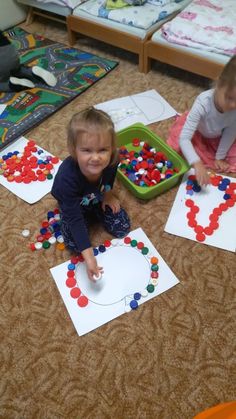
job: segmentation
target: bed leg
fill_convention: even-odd
[[[142,42],[140,46],[138,58],[138,66],[139,72],[143,73],[143,69],[144,55],[144,42]]]
[[[151,58],[150,58],[146,56],[146,58],[144,55],[143,66],[143,73],[147,74],[151,69]]]
[[[72,46],[75,44],[76,40],[76,33],[73,31],[67,26],[68,37],[69,45]]]
[[[29,9],[26,20],[26,25],[30,25],[33,21],[33,15],[34,15],[33,11],[33,7],[30,6]]]
[[[144,72],[143,69],[143,57],[139,55],[139,60],[138,64],[139,72],[143,73]]]

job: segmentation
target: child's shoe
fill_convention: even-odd
[[[46,70],[38,66],[33,66],[32,68],[32,72],[34,75],[39,77],[44,80],[45,83],[50,86],[53,87],[57,84],[57,80],[55,76],[53,74]]]

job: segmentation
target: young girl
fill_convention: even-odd
[[[62,163],[55,178],[52,189],[52,195],[57,199],[61,212],[62,223],[61,228],[65,243],[71,250],[77,253],[82,253],[86,264],[88,277],[92,280],[102,272],[102,268],[98,266],[89,238],[88,231],[88,223],[98,219],[110,234],[119,238],[123,237],[129,232],[130,224],[127,213],[120,206],[119,200],[114,195],[112,190],[117,170],[118,161],[116,143],[116,137],[112,120],[105,112],[91,107],[74,115],[69,123],[68,132],[68,147],[70,154]]]
[[[209,183],[209,175],[206,168],[210,168],[217,171],[228,172],[236,172],[236,67],[236,56],[233,56],[225,66],[214,88],[200,94],[195,101],[190,112],[180,116],[172,127],[170,133],[167,143],[173,147],[176,151],[181,151],[190,165],[195,169],[196,177],[200,185],[205,185]]]

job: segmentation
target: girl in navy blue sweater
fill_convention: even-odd
[[[100,221],[108,232],[118,238],[124,237],[130,231],[130,222],[127,213],[120,206],[119,200],[114,195],[112,190],[117,170],[118,162],[116,139],[113,123],[109,115],[92,107],[74,115],[69,123],[68,132],[68,147],[70,154],[62,163],[54,180],[52,194],[57,200],[60,208],[62,221],[61,228],[65,243],[72,251],[83,255],[87,268],[88,277],[92,280],[102,272],[102,267],[98,266],[89,237],[88,228],[90,222],[96,220]]]

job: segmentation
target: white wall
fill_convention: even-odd
[[[4,30],[9,28],[25,20],[27,12],[27,8],[18,3],[16,0],[0,0],[0,10],[1,8],[0,17],[0,30]]]

